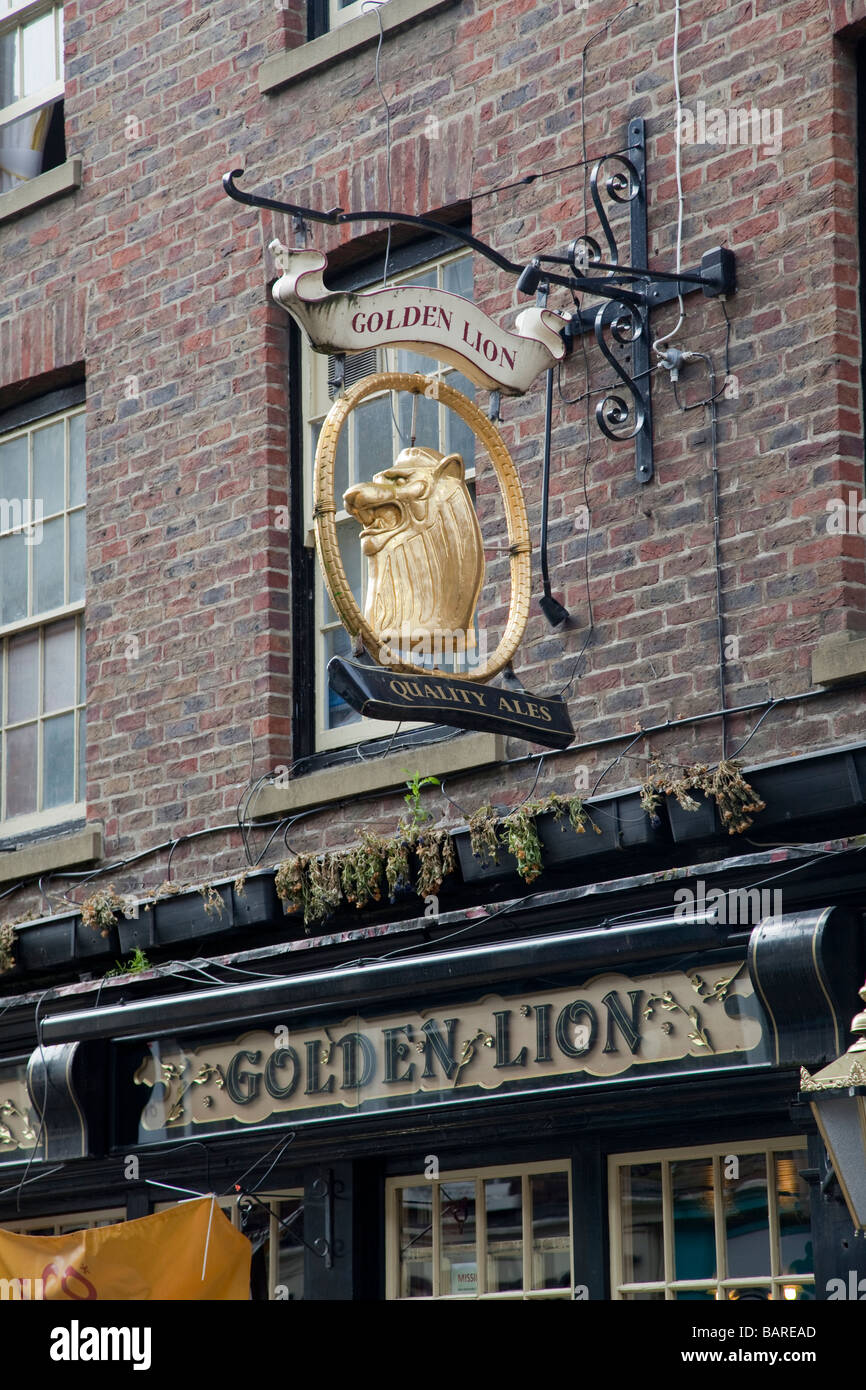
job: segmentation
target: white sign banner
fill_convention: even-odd
[[[523,395],[538,375],[564,358],[565,346],[559,334],[567,319],[554,310],[529,306],[516,316],[516,333],[504,330],[479,308],[459,295],[427,287],[405,286],[356,292],[330,292],[321,278],[327,262],[322,252],[286,250],[278,241],[269,246],[282,273],[272,290],[275,301],[288,311],[305,332],[315,350],[324,353],[357,353],[381,346],[411,350],[459,368],[475,385],[507,395]]]

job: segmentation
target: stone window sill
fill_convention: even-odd
[[[366,763],[344,764],[292,779],[284,786],[268,786],[257,796],[251,813],[254,818],[277,816],[332,802],[343,801],[372,792],[404,788],[407,765],[420,776],[433,775],[444,779],[472,769],[501,762],[505,755],[505,739],[487,732],[462,736],[451,741],[423,745]]]
[[[33,841],[12,852],[0,853],[0,882],[5,883],[80,865],[98,862],[103,858],[103,826],[98,823],[91,823],[81,829],[65,835]]]
[[[286,52],[267,59],[259,69],[258,85],[261,93],[270,93],[303,79],[318,71],[332,66],[378,41],[379,27],[375,13],[371,12],[359,16],[323,35]],[[386,39],[422,20],[454,6],[459,0],[390,0],[380,11],[383,31]]]
[[[77,157],[68,160],[64,163],[23,183],[18,187],[0,195],[0,226],[48,202],[75,191],[80,187],[82,175],[82,159]]]

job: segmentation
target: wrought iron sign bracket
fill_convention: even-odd
[[[573,352],[574,341],[590,331],[619,379],[615,387],[605,393],[596,406],[596,421],[601,432],[612,441],[635,440],[635,471],[638,482],[647,483],[653,478],[653,441],[651,387],[652,353],[651,310],[678,297],[701,290],[706,298],[729,294],[735,291],[735,265],[733,252],[720,246],[704,254],[700,267],[677,274],[647,268],[648,254],[645,122],[637,117],[629,123],[626,151],[604,155],[594,162],[589,177],[590,193],[608,252],[604,260],[600,243],[588,235],[573,241],[566,256],[537,256],[518,279],[518,290],[534,294],[542,282],[567,283],[575,295],[602,296],[602,304],[578,308],[562,331],[567,353]],[[622,264],[615,234],[608,217],[603,194],[613,203],[629,203],[629,263]],[[547,272],[546,265],[568,265],[571,278]],[[600,187],[604,165],[609,168]]]
[[[603,434],[616,443],[635,439],[635,469],[638,482],[648,483],[653,477],[653,444],[651,386],[652,357],[651,310],[679,296],[701,291],[705,297],[727,296],[735,291],[735,265],[733,252],[721,246],[705,253],[698,268],[668,272],[648,268],[646,144],[644,119],[636,117],[628,123],[626,146],[595,159],[589,174],[589,186],[606,253],[597,239],[586,234],[572,242],[566,254],[537,255],[527,266],[516,263],[470,233],[432,218],[388,210],[345,211],[338,207],[323,211],[241,191],[234,181],[244,173],[237,169],[223,176],[224,191],[237,202],[290,215],[293,219],[335,225],[369,221],[407,224],[434,231],[470,248],[516,279],[518,292],[532,297],[542,286],[559,285],[571,291],[576,308],[559,332],[566,353],[573,350],[575,340],[592,331],[603,355],[616,373],[617,381],[602,391],[596,407],[596,423]],[[628,264],[621,261],[616,235],[607,212],[622,204],[629,204],[629,237]],[[603,301],[583,306],[580,296]]]

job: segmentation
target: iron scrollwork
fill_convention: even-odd
[[[599,307],[594,319],[594,334],[600,349],[617,374],[628,394],[627,398],[612,391],[606,394],[596,405],[596,418],[599,428],[606,437],[614,441],[626,441],[636,437],[648,422],[649,400],[633,377],[627,373],[616,353],[611,350],[605,338],[605,331],[609,330],[611,336],[618,345],[626,347],[639,341],[647,330],[645,316],[640,310],[619,301],[608,301]]]

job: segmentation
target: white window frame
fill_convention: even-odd
[[[73,1234],[79,1231],[125,1222],[127,1218],[126,1207],[114,1207],[67,1213],[61,1213],[48,1217],[36,1217],[4,1222],[0,1226],[3,1231],[19,1234],[57,1236]]]
[[[611,1301],[625,1301],[624,1295],[641,1292],[664,1293],[664,1301],[675,1301],[677,1291],[715,1292],[716,1299],[721,1301],[741,1288],[770,1287],[772,1301],[784,1301],[784,1287],[814,1286],[814,1274],[783,1274],[780,1269],[781,1253],[775,1160],[774,1155],[781,1151],[802,1151],[805,1160],[808,1140],[803,1136],[777,1136],[766,1139],[701,1145],[675,1149],[652,1150],[612,1155],[608,1158]],[[732,1278],[727,1278],[727,1249],[722,1190],[721,1171],[726,1155],[764,1154],[766,1162],[771,1273]],[[673,1201],[670,1167],[671,1162],[691,1159],[710,1159],[713,1166],[714,1234],[717,1267],[717,1277],[706,1279],[675,1279]],[[664,1277],[662,1281],[624,1282],[620,1171],[631,1165],[661,1164]]]
[[[4,838],[81,819],[86,816],[85,763],[81,755],[81,721],[86,719],[86,699],[80,695],[83,686],[81,630],[87,595],[52,609],[34,613],[0,626],[0,837]],[[38,701],[40,705],[43,676],[44,632],[55,623],[70,618],[74,620],[76,636],[75,645],[74,702],[70,710],[37,713],[35,720],[37,727],[37,801],[41,798],[43,773],[43,729],[45,722],[56,714],[70,712],[74,714],[74,749],[76,796],[73,802],[5,818],[7,762],[5,749],[8,684],[7,651],[9,640],[25,632],[39,632]],[[4,444],[18,437],[31,435],[38,429],[85,414],[85,406],[80,404],[47,413],[0,434],[0,443]],[[43,519],[43,526],[54,517],[62,516],[66,527],[68,560],[68,518],[75,513],[84,512],[86,536],[86,497],[84,502],[71,507],[65,498],[63,510]],[[30,593],[34,546],[24,546],[28,570],[27,588]],[[68,565],[63,578],[67,589]]]
[[[370,739],[390,737],[397,727],[393,722],[362,717],[341,728],[330,729],[327,725],[328,687],[323,635],[325,589],[317,563],[315,569],[313,630],[315,675],[315,727],[314,748],[317,753],[352,746]],[[332,403],[327,392],[328,355],[315,353],[304,340],[301,354],[302,426],[303,446],[304,545],[315,548],[313,513],[313,476],[314,454],[311,438],[311,426],[326,415]],[[472,256],[471,252],[460,247],[422,262],[407,270],[388,276],[388,287],[410,284],[433,269],[437,269],[437,283],[440,287],[445,266]],[[430,357],[425,373],[446,381],[460,369]],[[377,350],[380,370],[397,370],[397,349],[381,348]],[[424,727],[422,723],[405,721],[400,732]],[[348,519],[348,513],[340,509],[335,516],[337,525]],[[475,469],[467,468],[466,477],[470,482],[474,479]],[[440,403],[440,427],[446,407]],[[375,288],[381,281],[374,279],[368,288]],[[367,399],[375,400],[388,393],[383,392]],[[366,580],[362,565],[362,584]]]
[[[364,4],[368,5],[371,13],[373,0],[355,0],[351,3],[341,8],[338,0],[328,0],[329,30],[332,31],[353,19],[361,16],[365,13]],[[379,0],[379,7],[387,3],[387,0]]]
[[[0,8],[0,35],[15,30],[21,31],[24,25],[46,13],[54,13],[54,37],[56,66],[64,73],[63,31],[63,5],[55,0],[18,0],[11,9]],[[26,97],[21,97],[15,102],[0,108],[0,127],[28,113],[53,104],[63,97],[65,88],[64,76],[62,74],[58,79]]]
[[[427,1178],[417,1173],[386,1179],[386,1299],[390,1301],[419,1302],[444,1301],[531,1301],[553,1299],[572,1299],[574,1286],[574,1214],[571,1161],[566,1158],[539,1162],[506,1164],[441,1173],[435,1178]],[[529,1178],[536,1175],[566,1174],[568,1191],[570,1273],[568,1286],[556,1289],[532,1288],[532,1229]],[[486,1218],[484,1214],[484,1180],[488,1178],[516,1178],[522,1179],[522,1218],[521,1251],[523,1266],[523,1289],[487,1292],[487,1259]],[[476,1294],[441,1293],[441,1237],[440,1232],[441,1184],[475,1181],[476,1237],[476,1265],[482,1286]],[[401,1206],[399,1194],[405,1189],[429,1185],[433,1189],[431,1262],[432,1266],[432,1295],[407,1298],[401,1295]]]

